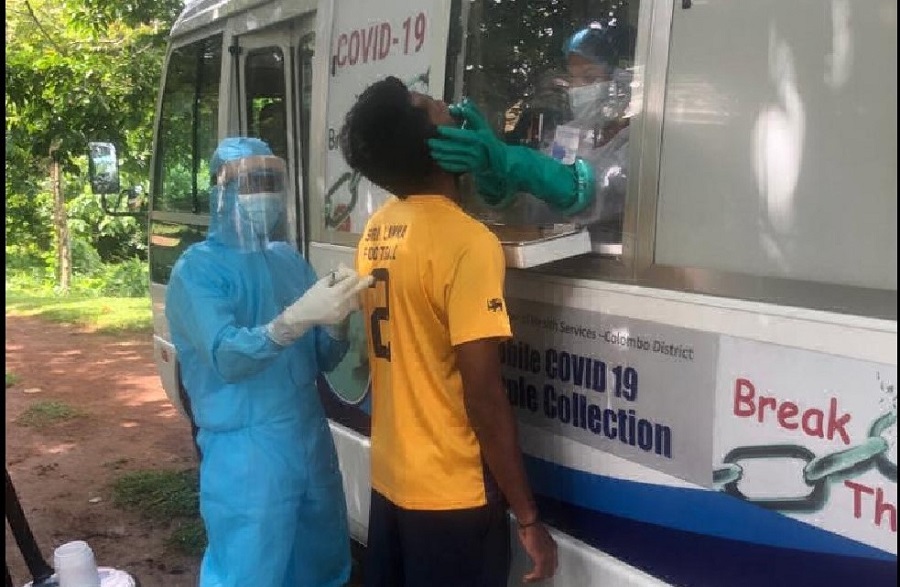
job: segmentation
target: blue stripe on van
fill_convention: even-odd
[[[687,587],[820,587],[837,586],[870,587],[893,586],[897,584],[897,560],[889,561],[836,555],[762,545],[684,531],[637,521],[582,508],[538,495],[537,500],[543,517],[553,526],[626,563],[673,585]]]
[[[548,522],[576,538],[651,574],[676,585],[744,586],[759,585],[895,585],[897,576],[896,555],[891,554],[714,491],[655,485],[590,474],[532,457],[526,457],[526,465],[544,517]]]

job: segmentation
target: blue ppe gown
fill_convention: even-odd
[[[200,572],[200,587],[321,587],[345,585],[350,575],[349,535],[342,482],[333,441],[317,391],[316,380],[320,372],[333,370],[345,353],[349,344],[332,338],[323,327],[314,327],[288,347],[281,347],[267,336],[265,326],[311,287],[317,278],[309,265],[288,242],[247,240],[244,222],[236,212],[236,190],[233,184],[213,189],[209,232],[206,240],[188,247],[174,266],[166,294],[166,314],[196,426],[200,454],[200,508],[209,539]],[[264,142],[254,139],[224,139],[212,157],[211,168],[213,175],[224,162],[248,156],[272,154]]]

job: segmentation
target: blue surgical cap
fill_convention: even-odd
[[[574,53],[596,63],[602,63],[614,66],[618,61],[617,49],[612,28],[597,22],[592,22],[589,26],[574,33],[565,43],[563,47],[564,56]]]

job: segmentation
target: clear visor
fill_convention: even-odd
[[[269,241],[286,240],[285,200],[286,196],[286,166],[284,160],[275,156],[251,156],[228,162],[221,167],[217,176],[219,197],[224,199],[219,204],[219,210],[226,210],[224,197],[234,200],[234,209],[232,224],[239,244],[242,248],[255,249]]]
[[[600,148],[627,126],[635,111],[632,101],[632,72],[625,69],[609,69],[605,66],[591,63],[568,71],[557,71],[549,72],[540,78],[534,94],[523,101],[519,110],[508,116],[503,130],[509,142],[526,145],[549,152],[558,137],[557,129],[562,126],[566,127],[563,132],[580,131],[592,150]]]
[[[251,156],[225,163],[220,169],[217,177],[220,188],[234,182],[238,194],[283,193],[285,189],[286,166],[284,160],[275,156]]]

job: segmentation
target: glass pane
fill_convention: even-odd
[[[896,20],[884,19],[885,10],[896,12],[896,2],[865,3],[859,10],[844,2],[750,2],[727,0],[702,6],[702,10],[674,11],[666,91],[654,260],[657,264],[897,291],[897,119]]]
[[[206,235],[207,227],[154,221],[151,226],[149,254],[151,283],[167,284],[173,267],[178,258],[190,245],[203,240]]]
[[[246,94],[247,103],[246,108],[248,119],[248,136],[261,138],[269,145],[275,155],[287,159],[286,93],[285,88],[284,57],[280,48],[271,47],[249,51],[245,64]]]
[[[473,100],[506,144],[535,149],[568,165],[578,156],[593,166],[595,177],[595,201],[584,211],[568,218],[532,196],[523,193],[510,208],[499,211],[487,209],[472,196],[468,208],[486,221],[530,225],[572,222],[589,228],[594,244],[620,242],[627,182],[629,124],[634,113],[630,103],[639,2],[632,0],[513,1],[505,0],[477,0],[470,4],[464,74],[464,95]]]
[[[191,212],[193,207],[192,152],[194,118],[193,105],[196,86],[197,46],[187,46],[175,50],[170,56],[160,116],[157,143],[157,180],[155,184],[154,205],[155,210]]]
[[[217,137],[218,102],[221,61],[221,36],[217,36],[174,50],[170,57],[162,102],[157,139],[157,172],[154,197],[154,209],[164,211],[193,212],[207,213],[210,183],[208,163],[216,145]]]

